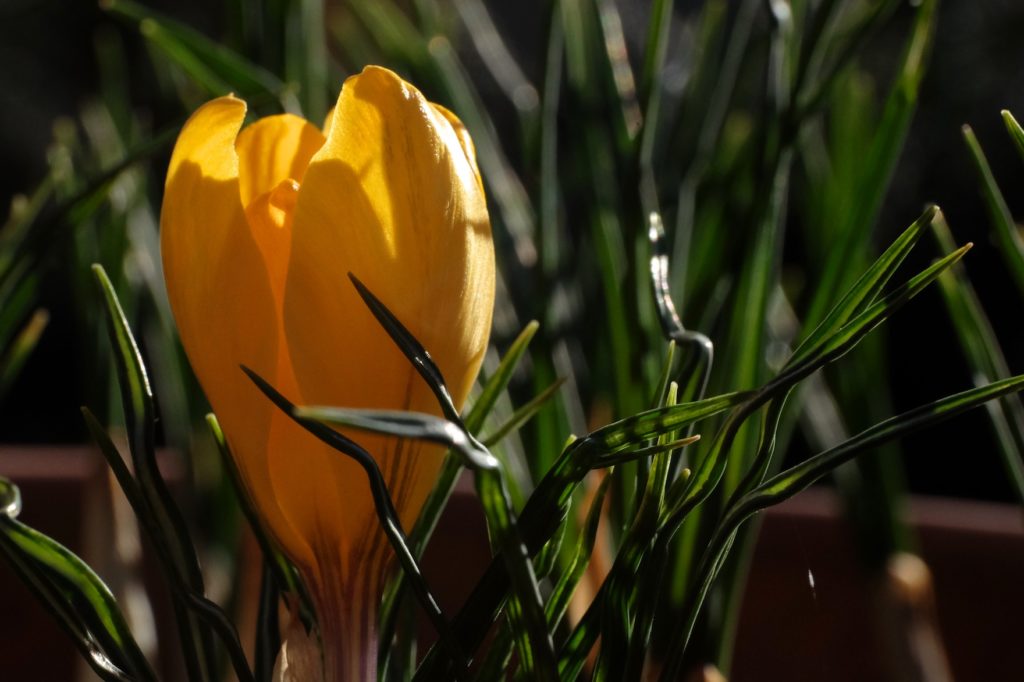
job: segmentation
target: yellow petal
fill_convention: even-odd
[[[235,145],[239,162],[239,181],[240,197],[250,224],[250,229],[264,257],[278,309],[280,309],[290,249],[291,237],[290,233],[291,217],[299,187],[311,157],[322,145],[325,139],[318,128],[291,113],[262,118],[246,128],[238,135]]]
[[[260,119],[247,127],[238,135],[235,145],[239,161],[240,196],[243,206],[248,207],[257,197],[272,190],[285,180],[291,179],[301,183],[310,159],[323,144],[326,138],[315,125],[288,113]]]
[[[170,301],[184,347],[194,370],[224,428],[248,490],[274,533],[296,556],[310,555],[307,543],[292,530],[276,503],[265,458],[274,409],[238,367],[243,363],[271,380],[276,376],[280,346],[278,317],[264,261],[253,237],[241,203],[235,138],[245,116],[245,102],[228,96],[205,104],[185,124],[172,154],[161,214],[161,251]]]
[[[327,140],[310,163],[300,189],[292,226],[293,241],[285,295],[284,329],[302,403],[439,412],[431,393],[367,310],[345,275],[350,271],[360,278],[427,347],[444,373],[457,403],[462,404],[475,378],[488,338],[494,294],[494,258],[485,200],[471,156],[448,117],[427,102],[418,91],[387,70],[371,67],[346,82],[335,109]],[[364,475],[344,457],[329,459],[337,501],[309,494],[310,477],[273,456],[271,464],[279,500],[297,528],[310,528],[323,519],[333,519],[345,553],[376,524]],[[433,483],[441,451],[409,442],[351,434],[379,460],[404,524],[410,524]]]
[[[470,135],[468,130],[457,116],[453,112],[438,104],[432,102],[431,106],[448,121],[458,138],[460,144],[465,154],[477,177],[478,182],[483,186],[476,160],[475,146]]]

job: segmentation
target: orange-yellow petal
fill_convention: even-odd
[[[448,117],[427,102],[417,90],[387,70],[373,67],[346,81],[333,115],[327,140],[311,161],[299,191],[292,227],[292,249],[285,294],[284,320],[288,347],[302,403],[439,412],[431,394],[358,297],[345,273],[352,271],[421,339],[444,372],[456,401],[461,404],[475,379],[489,334],[494,291],[494,256],[485,201],[474,163]],[[376,524],[364,474],[344,457],[328,458],[334,495],[309,495],[310,478],[275,455],[271,463],[277,494],[295,527],[305,528],[332,518],[345,553]],[[405,524],[410,524],[432,485],[441,459],[439,449],[360,434],[351,434],[378,459]]]
[[[223,97],[200,107],[185,124],[172,154],[161,214],[161,250],[169,298],[183,344],[195,372],[223,426],[250,494],[274,533],[293,553],[309,555],[308,545],[291,528],[276,503],[267,465],[266,453],[273,408],[239,369],[243,363],[269,379],[276,376],[280,346],[278,334],[279,321],[264,260],[250,231],[240,198],[239,165],[234,142],[245,115],[245,103],[232,97]]]
[[[459,401],[466,397],[488,338],[494,281],[493,249],[485,200],[465,139],[452,125],[453,116],[426,101],[417,90],[386,69],[371,67],[345,82],[327,141],[311,162],[298,197],[293,228],[293,243],[284,321],[302,393],[362,393],[365,384],[380,398],[361,401],[369,405],[394,407],[394,396],[404,393],[392,385],[380,386],[380,371],[362,366],[360,388],[325,371],[337,363],[336,353],[296,353],[296,349],[321,346],[333,330],[364,339],[371,351],[379,339],[391,343],[371,318],[344,274],[351,270],[402,319],[435,356]],[[344,312],[314,322],[304,312],[321,306]],[[379,360],[386,367],[401,366],[401,362]]]
[[[235,145],[239,162],[239,181],[240,197],[250,224],[250,228],[264,258],[279,310],[290,251],[290,223],[298,188],[310,159],[326,140],[318,128],[301,118],[290,114],[282,114],[261,119],[248,126],[238,135]]]
[[[474,144],[468,130],[457,116],[453,112],[438,104],[432,102],[431,106],[448,121],[458,138],[460,144],[465,154],[477,177],[478,182],[483,186],[476,160],[476,153]]]
[[[239,161],[240,196],[243,206],[248,206],[260,195],[270,191],[287,178],[301,183],[310,159],[324,143],[325,137],[317,127],[301,118],[290,114],[281,114],[260,119],[242,130],[235,143]]]

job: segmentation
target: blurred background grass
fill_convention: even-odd
[[[462,117],[474,136],[491,207],[501,280],[488,372],[530,318],[542,323],[525,362],[494,414],[497,422],[563,377],[556,399],[497,449],[513,475],[519,503],[550,465],[565,439],[651,406],[665,353],[650,290],[646,212],[656,205],[666,220],[672,290],[687,328],[708,334],[716,346],[709,395],[759,385],[850,283],[931,201],[941,205],[956,243],[976,242],[964,263],[1013,371],[1024,365],[1022,296],[997,242],[960,125],[972,124],[1014,215],[1024,215],[1023,167],[998,111],[1024,112],[1023,8],[1013,2],[941,2],[884,0],[637,2],[602,0],[523,2],[353,0],[321,4],[315,0],[107,3],[6,0],[0,9],[0,206],[12,205],[14,218],[0,238],[0,348],[9,348],[11,330],[42,336],[25,363],[0,363],[0,443],[79,443],[87,440],[78,407],[86,404],[114,429],[122,419],[88,265],[103,262],[147,357],[159,405],[161,442],[191,457],[201,492],[193,519],[234,508],[201,418],[207,408],[176,343],[159,270],[157,227],[164,172],[176,128],[199,103],[230,90],[246,98],[254,116],[299,110],[318,123],[345,76],[372,62],[389,66]],[[969,322],[956,329],[937,287],[914,302],[801,393],[815,410],[786,412],[779,431],[780,453],[791,464],[885,418],[977,382],[956,336],[973,333]],[[903,477],[913,492],[1003,501],[1024,497],[1024,479],[1015,490],[1002,465],[989,417],[980,411],[883,449],[904,457],[867,457],[842,469],[837,481],[858,529],[860,559],[877,574],[891,554],[915,545],[901,517]],[[756,451],[755,428],[744,427],[721,488],[686,522],[673,554],[671,608],[676,610],[707,533]],[[697,629],[694,660],[728,661],[734,609],[755,533],[746,528]],[[612,546],[621,541],[647,466],[630,464],[615,470]],[[228,557],[237,539],[236,514],[216,513],[217,525],[200,529]],[[664,65],[648,47],[651,17],[668,7]],[[904,267],[915,272],[954,247],[925,239]],[[1002,441],[1007,460],[1019,462],[1024,446],[1024,410],[1009,419],[1020,438]],[[734,41],[740,48],[735,91],[725,57]],[[126,160],[133,162],[109,181],[94,181]],[[693,448],[699,462],[712,438]],[[903,115],[913,115],[904,141]],[[725,93],[721,119],[714,103]]]
[[[931,201],[939,202],[958,240],[977,242],[967,261],[968,272],[987,310],[1013,369],[1024,363],[1024,325],[1020,324],[1020,303],[990,239],[986,213],[959,126],[970,122],[983,145],[1013,213],[1024,214],[1024,172],[997,113],[1001,108],[1024,112],[1024,6],[1009,0],[940,2],[935,45],[906,145],[881,208],[875,243],[886,243]],[[182,103],[171,98],[149,60],[146,41],[135,27],[111,16],[91,1],[5,0],[0,6],[0,206],[7,206],[17,194],[31,194],[67,147],[53,142],[97,134],[83,129],[80,114],[95,100],[122,102],[125,118],[136,117],[131,137],[139,139],[181,121]],[[56,257],[45,262],[39,282],[39,305],[50,312],[48,328],[3,403],[0,441],[68,443],[87,439],[77,407],[95,403],[95,392],[105,390],[106,363],[90,347],[96,340],[83,332],[81,274],[67,267],[69,250],[82,249],[66,227],[54,234]],[[926,296],[880,331],[891,353],[889,385],[897,412],[970,383],[970,374],[958,350],[938,294]],[[978,413],[907,441],[909,485],[914,491],[998,500],[1011,499],[1011,489],[993,451],[985,416]],[[487,3],[493,19],[530,84],[544,83],[546,2],[503,3]],[[144,4],[240,50],[270,54],[272,46],[253,46],[229,18],[238,3],[164,2]],[[516,110],[484,65],[465,31],[455,31],[454,48],[468,69],[509,153],[521,139]],[[859,61],[876,90],[883,90],[901,50],[911,12],[902,6]],[[686,41],[693,39],[693,23],[702,3],[678,2],[663,78],[669,91],[688,69]],[[337,43],[357,34],[345,28],[357,21],[342,3],[329,3],[327,12],[332,51],[331,84],[336,88],[358,50],[341,50]],[[642,53],[651,2],[617,2],[634,66]],[[784,277],[800,292],[805,246],[798,231],[790,230],[786,247]],[[159,179],[170,149],[166,144],[150,163]],[[432,99],[452,105],[432,83],[416,81]],[[144,191],[157,202],[161,187],[151,182]],[[524,106],[536,106],[536,92],[524,92]],[[99,242],[100,228],[94,232],[77,239]],[[792,458],[803,454],[798,436]],[[498,257],[503,265],[515,261],[506,254]],[[499,248],[510,249],[510,241],[499,238]],[[929,258],[922,250],[915,267]],[[918,332],[929,328],[926,341]]]

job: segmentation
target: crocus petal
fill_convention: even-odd
[[[416,410],[438,414],[436,400],[357,295],[345,273],[353,272],[402,320],[438,361],[458,405],[463,402],[479,369],[489,333],[494,292],[494,257],[484,195],[471,155],[448,116],[429,104],[420,93],[388,70],[371,67],[346,82],[331,119],[327,140],[311,161],[300,188],[292,225],[292,247],[284,301],[285,334],[301,403]],[[314,555],[337,555],[344,582],[352,586],[371,579],[391,553],[383,544],[363,473],[350,461],[334,453],[303,452],[304,461],[316,462],[305,472],[296,467],[294,457],[274,450],[270,458],[275,491],[291,522],[314,537]],[[409,527],[435,481],[442,454],[440,448],[353,432],[351,436],[377,458],[405,527]],[[329,599],[335,603],[379,599],[377,582]],[[327,576],[316,589],[332,590]],[[331,562],[320,560],[323,571]]]
[[[290,114],[281,114],[260,119],[247,127],[238,135],[235,145],[239,160],[240,197],[243,205],[247,207],[259,196],[272,190],[284,180],[291,179],[301,183],[310,160],[323,144],[326,138],[316,126],[297,116]]]
[[[267,526],[299,569],[315,604],[326,680],[375,679],[376,613],[393,556],[376,518],[365,474],[352,460],[320,443],[270,404],[238,370],[239,363],[250,366],[296,403],[440,412],[434,397],[360,300],[345,274],[352,271],[380,297],[427,347],[444,373],[457,406],[465,400],[485,352],[494,298],[494,257],[485,200],[471,139],[459,120],[389,71],[372,66],[346,84],[326,123],[327,138],[309,124],[289,115],[263,119],[239,135],[245,104],[229,96],[204,105],[186,124],[172,158],[162,216],[163,256],[171,301],[187,354],[223,425],[247,487]],[[364,434],[350,434],[376,458],[405,527],[409,527],[434,483],[442,452],[437,446]],[[299,662],[290,647],[279,671]]]
[[[221,421],[247,487],[275,535],[300,556],[309,554],[308,544],[293,531],[275,503],[265,456],[273,408],[239,369],[243,363],[266,377],[275,377],[280,347],[278,321],[264,260],[254,240],[241,203],[235,138],[245,116],[245,102],[228,96],[204,105],[187,121],[179,137],[170,162],[161,215],[161,250],[169,297],[184,348],[210,402]]]
[[[346,82],[336,106],[327,141],[309,164],[294,213],[292,253],[285,298],[285,328],[299,390],[305,403],[415,410],[438,413],[433,397],[360,300],[344,273],[351,271],[382,299],[434,355],[459,403],[463,401],[475,377],[485,349],[493,303],[493,251],[484,197],[475,170],[451,124],[413,88],[388,70],[371,67]],[[391,491],[405,523],[409,523],[432,485],[440,459],[436,449],[358,434],[354,437],[372,452],[394,485]],[[359,514],[350,501],[364,497],[365,484],[353,467],[334,468],[350,522],[346,537],[363,536],[371,509]],[[297,480],[278,494],[293,499],[306,488]],[[300,526],[322,514],[310,508]]]
[[[401,356],[381,356],[392,344],[368,313],[343,274],[351,270],[386,303],[434,355],[459,403],[465,398],[476,375],[489,332],[494,282],[493,250],[485,201],[469,146],[452,124],[456,117],[427,102],[417,90],[386,69],[372,67],[345,82],[327,141],[311,162],[299,194],[293,225],[293,247],[285,309],[285,326],[301,390],[307,399],[335,399],[352,396],[352,401],[334,404],[394,407],[394,396],[404,394],[405,377],[377,369],[403,366]],[[332,371],[341,353],[295,353],[293,349],[315,347],[330,338],[347,340],[358,357],[375,358],[375,363],[357,363],[349,377]],[[327,310],[338,310],[338,315],[323,315]]]
[[[290,114],[282,114],[261,119],[245,128],[238,136],[235,144],[239,161],[239,181],[240,197],[250,224],[250,229],[264,258],[277,305],[280,310],[291,242],[290,225],[299,185],[303,178],[310,159],[325,141],[323,134],[313,125],[301,118]]]
[[[442,106],[435,103],[430,103],[436,112],[445,118],[451,126],[456,135],[469,164],[471,165],[481,187],[484,185],[477,165],[475,147],[468,130],[462,122],[454,113]]]

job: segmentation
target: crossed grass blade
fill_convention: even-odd
[[[505,390],[539,326],[535,320],[526,325],[506,352],[493,374],[485,383],[482,391],[467,414],[462,419],[468,432],[476,436],[494,407],[499,397]],[[417,558],[421,556],[454,489],[459,475],[463,469],[462,461],[457,455],[449,451],[445,457],[435,485],[428,496],[409,535],[409,541],[413,555]],[[392,640],[405,583],[405,574],[401,572],[386,590],[381,610],[380,640],[386,643]],[[390,654],[390,648],[382,645],[380,652],[382,670]]]
[[[335,411],[334,419],[353,427],[373,430],[403,437],[419,438],[445,445],[464,456],[464,464],[473,470],[478,493],[492,537],[504,560],[516,589],[508,611],[515,624],[518,652],[525,671],[540,680],[555,680],[553,644],[545,626],[539,587],[528,550],[524,544],[499,463],[465,428],[452,401],[443,377],[425,349],[387,308],[350,273],[352,281],[368,306],[399,348],[428,384],[448,420],[443,420],[427,415],[407,413],[378,413],[377,417],[364,411]]]
[[[519,518],[524,540],[531,556],[538,552],[557,530],[567,511],[569,500],[586,472],[632,449],[642,448],[647,441],[662,434],[683,429],[701,420],[719,414],[746,401],[754,394],[747,392],[720,395],[691,403],[649,410],[608,425],[569,445],[529,498]],[[499,557],[494,559],[453,621],[453,628],[466,651],[476,651],[509,594],[510,582],[502,561]],[[447,663],[436,646],[424,660],[417,674],[418,679],[430,680],[442,676]]]
[[[409,412],[312,407],[308,408],[292,408],[292,414],[300,424],[313,423],[326,423],[404,438],[422,440],[446,446],[461,454],[465,463],[477,473],[478,492],[496,542],[506,560],[512,578],[517,584],[516,596],[521,598],[520,604],[534,604],[540,609],[539,589],[524,546],[518,534],[507,493],[500,478],[498,461],[458,425],[433,415]],[[539,679],[552,679],[553,666],[545,672],[543,659],[538,661],[535,657],[542,656],[544,640],[550,645],[550,638],[542,621],[539,627],[534,621],[528,606],[520,606],[521,611],[511,614],[516,624],[516,631],[521,637],[517,644],[524,668]]]
[[[759,511],[785,500],[808,487],[841,464],[885,442],[928,427],[979,406],[986,402],[1024,389],[1024,374],[946,397],[884,421],[834,447],[822,452],[766,481],[740,499],[728,509],[719,524],[702,560],[700,574],[683,616],[673,628],[672,640],[682,643],[667,662],[659,680],[665,682],[677,679],[688,640],[702,602],[715,578],[723,556],[727,553],[733,536],[743,522]]]
[[[691,476],[676,480],[670,488],[661,520],[644,535],[638,534],[630,544],[622,547],[609,575],[594,601],[560,652],[559,659],[560,674],[566,679],[575,679],[599,633],[598,617],[605,605],[610,585],[637,570],[645,547],[657,537],[659,541],[667,541],[673,536],[689,513],[700,506],[718,486],[724,474],[728,454],[731,450],[737,433],[746,420],[774,397],[783,394],[819,368],[836,360],[853,348],[870,332],[921,291],[942,272],[957,262],[969,248],[968,244],[944,257],[868,308],[823,340],[816,353],[787,367],[774,378],[752,394],[748,394],[732,410],[716,435],[710,450],[698,464]],[[731,535],[722,542],[731,541]]]
[[[249,368],[242,366],[243,370],[259,389],[283,412],[314,436],[340,453],[354,460],[365,472],[374,502],[375,511],[382,528],[396,555],[414,593],[429,617],[439,636],[439,640],[457,665],[453,673],[456,679],[465,679],[467,661],[423,575],[409,547],[407,539],[383,475],[373,456],[352,440],[322,423],[309,417],[265,380]],[[412,429],[410,422],[399,418],[398,422]],[[389,415],[403,415],[406,413],[389,413]]]

